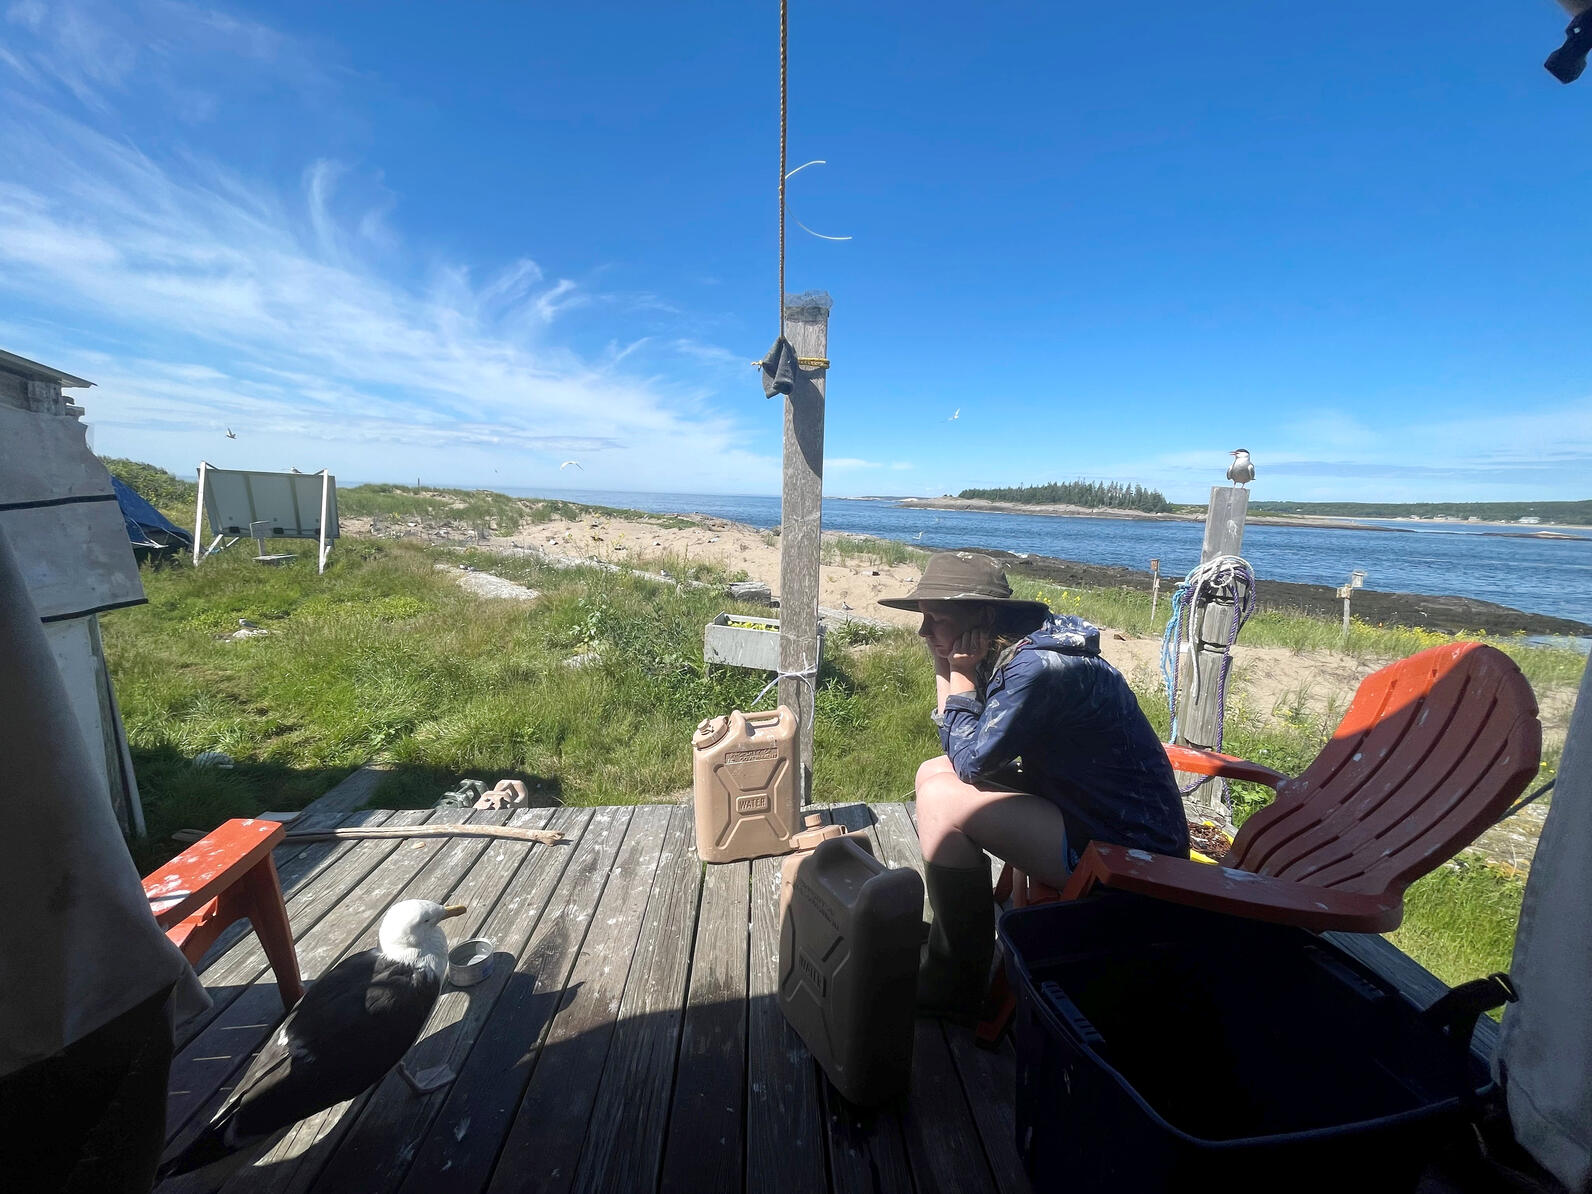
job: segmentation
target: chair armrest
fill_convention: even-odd
[[[1062,898],[1078,898],[1098,886],[1150,896],[1211,911],[1301,927],[1314,931],[1385,932],[1397,927],[1402,918],[1402,900],[1398,895],[1380,896],[1344,892],[1120,846],[1092,842],[1086,849]]]
[[[169,929],[212,900],[268,854],[285,837],[286,827],[280,822],[258,819],[236,819],[227,821],[143,880],[144,891],[159,926]]]
[[[1206,775],[1259,783],[1275,789],[1290,777],[1282,773],[1260,764],[1216,752],[1172,744],[1162,744],[1174,769],[1185,773]]]

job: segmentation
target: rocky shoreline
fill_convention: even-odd
[[[1493,634],[1592,636],[1592,624],[1528,612],[1460,596],[1436,596],[1362,589],[1355,591],[1352,608],[1355,618],[1368,622],[1422,628],[1449,634],[1480,631]],[[972,546],[955,549],[981,552],[1000,560],[1010,573],[1077,587],[1125,587],[1148,592],[1151,584],[1150,572],[1116,566],[1088,564],[1041,556],[1020,556],[1010,553]],[[1259,607],[1332,618],[1341,616],[1342,606],[1332,586],[1259,579]],[[1170,593],[1177,580],[1162,577],[1163,593]]]

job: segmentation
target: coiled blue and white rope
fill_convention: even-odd
[[[1226,641],[1230,647],[1255,609],[1255,578],[1250,564],[1239,556],[1218,556],[1192,570],[1172,594],[1170,615],[1162,640],[1161,665],[1171,719],[1170,740],[1176,741],[1178,734],[1178,691],[1180,660],[1185,643],[1192,661],[1198,640],[1201,610],[1214,599],[1230,599],[1233,603],[1233,615]],[[1218,681],[1217,706],[1217,740],[1211,747],[1220,751],[1224,726],[1227,682],[1232,659],[1230,650],[1223,655]],[[1198,669],[1189,678],[1188,700],[1198,701],[1200,689]],[[1183,789],[1186,795],[1206,780],[1202,776]]]

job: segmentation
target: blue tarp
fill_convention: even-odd
[[[134,490],[113,475],[111,480],[130,540],[135,547],[157,548],[192,547],[192,535],[175,526]]]

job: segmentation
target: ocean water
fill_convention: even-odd
[[[1394,531],[1255,525],[1246,528],[1243,551],[1260,579],[1335,585],[1346,583],[1352,570],[1365,571],[1367,588],[1434,595],[1459,594],[1531,612],[1592,622],[1592,529],[1578,540],[1535,540],[1488,533],[1505,529],[1481,524],[1386,524],[1413,528]],[[1150,558],[1160,558],[1163,576],[1180,577],[1198,563],[1204,524],[912,508],[884,499],[825,498],[823,505],[824,529],[884,537],[929,547],[982,547],[1148,570]],[[508,490],[512,493],[663,513],[703,513],[769,529],[781,523],[778,496],[663,494],[586,490]]]

